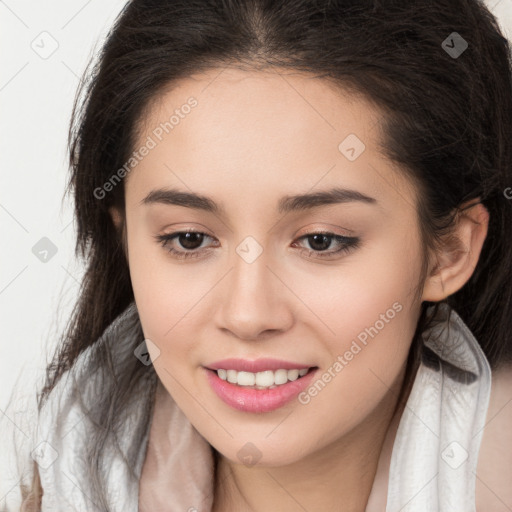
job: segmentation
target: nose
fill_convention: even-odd
[[[215,318],[217,327],[222,330],[227,331],[237,338],[245,340],[258,340],[267,338],[289,329],[293,323],[292,299],[293,295],[279,276],[279,266],[274,267],[267,259],[264,252],[256,260],[249,263],[236,254],[234,258],[233,267],[224,281],[222,289],[218,290],[218,305]]]

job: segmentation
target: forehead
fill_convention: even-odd
[[[178,114],[178,119],[173,120],[173,135],[190,136],[191,131],[197,139],[209,134],[207,141],[217,140],[220,135],[239,135],[238,140],[261,142],[265,140],[285,140],[290,144],[304,138],[326,138],[326,143],[340,139],[351,131],[362,140],[368,139],[373,128],[383,116],[376,105],[368,101],[361,95],[328,81],[309,74],[287,71],[244,71],[234,68],[215,68],[172,83],[152,99],[141,121],[142,132],[150,130],[162,122],[169,121],[173,114]],[[187,106],[192,98],[198,103],[189,111]],[[242,139],[245,134],[251,139]]]
[[[218,68],[183,79],[171,85],[151,102],[138,127],[138,136],[135,149],[141,147],[151,138],[153,147],[127,177],[129,193],[139,200],[155,187],[180,185],[198,192],[202,190],[214,194],[230,193],[245,187],[272,195],[272,190],[281,189],[287,193],[298,193],[316,187],[344,186],[371,195],[391,193],[410,194],[400,172],[378,151],[381,140],[379,129],[384,116],[377,107],[360,96],[317,77],[286,71],[243,71],[231,68]]]

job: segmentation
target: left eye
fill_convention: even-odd
[[[313,249],[302,248],[308,253],[308,257],[312,256],[316,258],[324,258],[348,251],[359,246],[360,240],[356,237],[348,237],[328,232],[315,232],[301,236],[292,244],[295,245],[298,241],[307,240],[310,245]],[[196,231],[179,231],[173,233],[155,236],[156,240],[169,252],[178,259],[193,258],[200,257],[203,252],[208,250],[209,248],[200,249],[202,244],[207,238],[214,239],[205,233]],[[337,243],[340,248],[328,251],[326,249],[331,245],[333,241]],[[171,245],[174,241],[178,241],[183,250],[177,249]]]
[[[313,250],[305,250],[308,251],[308,256],[324,258],[346,252],[359,246],[360,242],[359,238],[355,237],[348,237],[328,232],[318,232],[314,233],[310,233],[302,236],[297,240],[307,240],[310,246],[317,248]],[[339,245],[338,249],[326,251],[326,248],[330,246],[333,241]]]

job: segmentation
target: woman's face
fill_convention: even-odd
[[[227,458],[238,463],[249,459],[272,467],[297,461],[351,435],[390,402],[391,388],[400,385],[421,302],[415,295],[421,272],[421,249],[413,189],[398,170],[378,152],[380,114],[374,107],[349,93],[343,94],[319,79],[298,75],[216,69],[179,82],[179,86],[159,97],[143,120],[125,185],[128,258],[135,299],[156,372],[167,390],[200,434]],[[258,383],[277,378],[279,383],[273,390],[252,389],[223,381],[210,369],[216,361],[232,358],[247,360],[274,359],[289,362],[289,368],[317,368],[289,385],[278,380],[295,376],[283,362],[262,365],[280,371],[258,377]],[[252,382],[252,374],[228,373],[242,384]],[[159,237],[192,230],[204,235],[179,235],[164,242]],[[209,198],[207,202],[190,199],[196,195]],[[157,191],[175,191],[184,195],[166,194]]]

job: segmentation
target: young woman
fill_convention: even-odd
[[[476,0],[430,0],[412,2],[132,0],[121,13],[77,103],[70,136],[71,176],[78,226],[77,252],[86,258],[87,270],[77,305],[38,400],[37,413],[17,422],[15,445],[22,467],[13,477],[5,508],[50,511],[367,511],[511,511],[512,289],[512,89],[509,45],[484,3]]]

